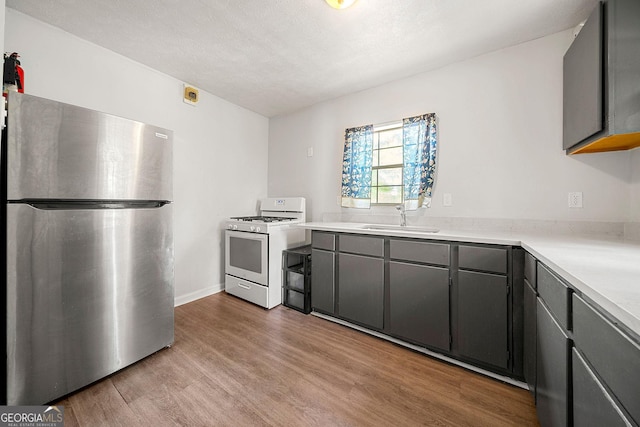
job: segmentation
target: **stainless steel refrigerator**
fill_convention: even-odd
[[[9,93],[7,127],[3,132],[1,157],[2,225],[2,264],[5,292],[0,292],[5,313],[2,330],[6,343],[6,364],[2,402],[9,405],[27,405],[47,403],[89,384],[172,344],[174,337],[173,243],[172,222],[172,131],[74,106],[19,93]]]

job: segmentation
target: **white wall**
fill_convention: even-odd
[[[4,33],[5,13],[5,0],[0,0],[0,46],[4,46]],[[4,53],[7,50],[3,50]]]
[[[336,200],[339,193],[344,128],[372,123],[382,123],[428,112],[437,112],[439,128],[439,164],[432,208],[418,214],[430,216],[569,220],[626,221],[630,212],[631,157],[629,152],[566,156],[562,150],[562,57],[571,41],[571,30],[481,56],[365,91],[315,105],[301,111],[271,119],[269,134],[269,195],[299,194],[309,198],[309,220],[320,221],[324,212],[341,212]],[[568,209],[568,191],[584,192],[584,209]],[[442,193],[452,193],[453,207],[442,207]],[[387,213],[389,208],[374,208],[372,213]],[[313,147],[314,157],[307,157],[307,147]]]
[[[182,82],[11,9],[7,7],[6,14],[4,50],[19,51],[25,71],[26,93],[82,106],[164,127],[174,131],[174,195],[175,283],[176,299],[179,303],[219,290],[223,279],[223,244],[222,221],[232,215],[255,214],[256,199],[266,196],[268,133],[268,119],[202,91],[200,103],[194,107],[182,102]]]

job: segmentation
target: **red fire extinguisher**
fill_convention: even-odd
[[[4,54],[4,67],[3,90],[3,94],[5,97],[8,91],[17,91],[24,94],[24,71],[20,65],[22,63],[18,60],[19,54],[14,51],[11,55]]]

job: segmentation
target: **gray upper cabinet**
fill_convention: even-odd
[[[637,83],[640,79],[640,5],[637,0],[606,0],[598,4],[564,56],[563,73],[563,148],[570,154],[631,149],[640,145],[640,87]]]
[[[563,148],[567,149],[602,130],[603,126],[603,83],[602,65],[603,46],[603,34],[602,5],[598,4],[564,56],[563,61]]]

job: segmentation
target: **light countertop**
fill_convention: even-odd
[[[640,337],[640,242],[604,237],[521,234],[513,232],[454,230],[441,230],[436,233],[429,233],[399,230],[378,230],[366,229],[367,224],[340,222],[313,222],[298,225],[306,229],[374,235],[403,237],[516,246],[520,246],[548,266],[559,276],[600,306],[631,331]]]

